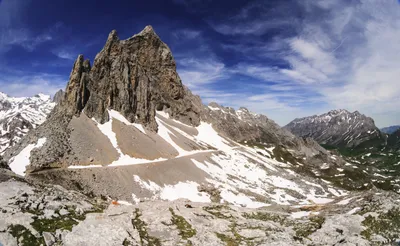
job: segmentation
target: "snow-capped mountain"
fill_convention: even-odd
[[[160,40],[151,27],[146,27],[142,32],[126,40],[119,40],[115,31],[111,32],[103,49],[96,57],[93,66],[80,55],[75,61],[62,103],[57,105],[43,124],[29,133],[20,143],[7,150],[4,156],[13,171],[18,174],[67,186],[71,184],[71,177],[85,189],[89,189],[95,194],[133,200],[160,198],[166,200],[185,198],[194,201],[223,201],[240,206],[257,207],[271,203],[280,204],[327,202],[346,193],[343,189],[321,180],[327,173],[340,175],[340,179],[348,179],[341,174],[345,163],[339,156],[332,155],[311,139],[304,140],[281,128],[266,116],[254,114],[243,108],[236,110],[215,104],[204,106],[199,97],[194,95],[182,83],[176,71],[173,56],[167,45]],[[116,185],[110,186],[110,181]]]
[[[36,127],[44,122],[47,116],[51,111],[55,105],[51,100],[50,96],[41,94],[31,97],[12,97],[0,92],[0,155],[7,149],[15,144],[30,130]]]
[[[111,32],[103,49],[97,54],[93,66],[80,55],[75,62],[64,94],[60,96],[61,100],[42,124],[28,132],[18,143],[6,150],[3,156],[12,171],[0,170],[0,221],[4,221],[0,235],[1,244],[12,245],[22,241],[24,245],[268,245],[369,245],[369,240],[394,240],[393,232],[399,232],[399,195],[392,192],[378,192],[374,189],[388,186],[387,176],[365,168],[361,162],[345,162],[337,152],[327,151],[310,138],[301,138],[280,127],[266,116],[253,113],[244,108],[236,110],[213,103],[206,106],[183,85],[176,71],[176,63],[167,45],[161,41],[149,25],[140,33],[126,40],[119,40],[116,31]],[[329,125],[337,121],[359,132],[364,126],[369,135],[375,134],[367,121],[359,123],[361,116],[339,111],[329,113],[317,120],[319,125]],[[372,225],[369,211],[376,214],[376,222]],[[400,181],[393,180],[392,186],[400,187]],[[22,182],[25,178],[36,182],[28,183]],[[354,190],[370,190],[362,193]]]
[[[301,137],[311,137],[319,143],[336,147],[350,147],[352,148],[368,141],[375,141],[379,143],[384,143],[384,136],[376,126],[373,119],[362,114],[357,111],[352,113],[343,109],[339,110],[333,110],[321,115],[316,115],[308,117],[296,119],[291,122],[287,125],[284,128],[290,131],[294,134]]]

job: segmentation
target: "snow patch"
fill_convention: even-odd
[[[164,200],[168,200],[171,201],[176,200],[182,198],[187,199],[193,202],[199,202],[210,203],[211,201],[209,194],[203,192],[199,192],[198,189],[199,184],[198,183],[189,181],[190,182],[179,182],[178,184],[174,185],[167,185],[163,188],[160,194],[160,198]]]
[[[350,215],[354,214],[360,210],[362,208],[358,207],[356,207],[354,208],[346,213],[346,214]]]
[[[45,138],[40,138],[36,144],[30,144],[23,149],[18,155],[12,158],[10,165],[9,165],[12,171],[19,175],[24,176],[26,170],[26,166],[30,165],[30,156],[31,152],[33,149],[42,147],[45,143],[47,139]]]

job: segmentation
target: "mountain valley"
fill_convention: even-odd
[[[206,105],[183,84],[176,70],[176,63],[168,46],[160,39],[150,25],[139,33],[125,40],[120,40],[116,31],[111,31],[103,48],[97,55],[92,64],[80,54],[75,61],[65,91],[60,90],[51,100],[49,96],[40,95],[29,98],[13,98],[0,93],[0,209],[0,242],[6,245],[352,245],[387,245],[398,243],[400,239],[400,129],[389,135],[380,131],[372,119],[357,112],[351,113],[345,110],[334,110],[322,115],[297,119],[282,128],[267,116],[254,113],[245,108],[235,109],[214,103]]]

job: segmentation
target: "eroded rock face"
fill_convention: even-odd
[[[155,118],[156,109],[168,108],[171,116],[191,125],[198,125],[200,120],[200,113],[202,106],[200,99],[192,95],[183,85],[176,71],[176,64],[171,52],[167,45],[163,43],[151,27],[147,26],[143,31],[126,40],[120,40],[115,30],[111,32],[103,49],[96,57],[92,69],[88,61],[84,61],[82,55],[76,60],[66,92],[67,107],[79,114],[84,108],[84,113],[90,118],[94,118],[101,123],[107,122],[109,118],[107,110],[113,109],[119,112],[131,122],[141,123],[150,130],[157,131],[157,125]]]
[[[65,93],[61,88],[59,91],[57,91],[53,97],[53,102],[57,104],[58,104],[64,99]]]

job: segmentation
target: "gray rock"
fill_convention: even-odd
[[[10,169],[6,161],[4,161],[2,156],[0,156],[0,168],[5,169]]]
[[[64,208],[60,210],[59,213],[61,216],[64,216],[69,214],[69,212],[65,209]]]
[[[55,241],[55,239],[53,235],[51,233],[47,232],[43,232],[42,235],[44,239],[46,246],[50,246],[54,245]]]
[[[356,111],[352,113],[346,110],[333,110],[318,116],[316,115],[308,117],[297,119],[294,120],[284,127],[286,129],[290,131],[294,134],[301,137],[311,137],[319,143],[339,147],[355,147],[369,141],[374,141],[381,144],[385,142],[385,137],[375,125],[374,120]]]
[[[305,162],[309,167],[318,167],[323,163],[330,163],[334,166],[339,166],[345,164],[341,157],[334,159],[330,158],[331,154],[311,138],[299,138],[287,130],[282,128],[272,120],[264,115],[254,113],[243,107],[236,111],[232,108],[228,107],[224,107],[212,101],[204,110],[202,116],[202,120],[211,123],[213,127],[218,133],[235,141],[241,143],[245,143],[251,145],[275,146],[276,152],[282,152],[282,161],[288,161],[292,163],[297,162],[301,163]],[[285,160],[283,156],[293,156]],[[303,158],[307,158],[306,162]]]
[[[53,97],[53,102],[57,104],[62,103],[60,102],[64,99],[65,95],[65,92],[61,89],[58,91],[57,91]]]

